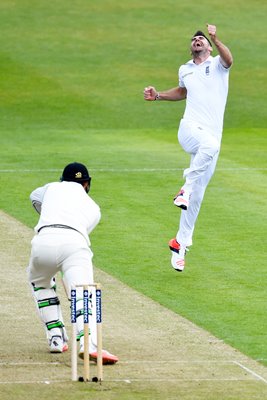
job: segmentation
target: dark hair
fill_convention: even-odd
[[[212,48],[212,44],[208,37],[201,31],[199,29],[193,36],[193,38],[197,36],[202,36],[206,38],[206,39],[209,43]]]

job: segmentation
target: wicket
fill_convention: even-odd
[[[91,381],[97,381],[101,382],[103,379],[102,354],[102,319],[101,288],[99,283],[96,284],[76,285],[71,288],[71,312],[72,334],[71,363],[71,376],[73,381],[83,380],[84,382],[88,382],[90,378],[89,335],[89,288],[95,288],[96,298],[96,305],[95,310],[96,314],[97,334],[97,377],[93,377]],[[83,307],[84,313],[83,317],[84,333],[84,354],[83,375],[82,379],[78,378],[78,367],[77,344],[76,319],[77,319],[76,312],[76,291],[77,287],[83,287]]]

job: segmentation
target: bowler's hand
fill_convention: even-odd
[[[216,36],[216,26],[214,25],[207,24],[207,29],[211,39],[214,40]]]
[[[148,101],[154,101],[156,97],[157,93],[156,89],[154,87],[150,86],[149,86],[144,89],[144,99]]]

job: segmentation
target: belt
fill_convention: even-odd
[[[48,225],[42,226],[42,227],[38,229],[38,234],[42,229],[47,228],[58,228],[69,229],[79,232],[74,228],[66,225],[56,224],[51,224],[53,225]]]

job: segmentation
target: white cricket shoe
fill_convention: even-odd
[[[49,341],[50,353],[62,353],[68,350],[68,345],[63,339],[61,336],[52,336],[52,337]]]
[[[102,350],[102,364],[104,365],[108,365],[115,364],[117,361],[118,363],[118,357],[112,354],[105,350]],[[89,356],[90,360],[96,362],[97,362],[97,351],[96,351],[91,352],[90,350]],[[79,351],[79,358],[84,359],[84,347],[82,344]]]
[[[176,238],[174,238],[169,241],[169,247],[171,251],[171,264],[174,269],[179,272],[181,272],[184,270],[185,264],[185,259],[184,261],[186,251],[186,247],[182,246],[177,242]]]
[[[173,201],[175,206],[179,207],[184,210],[187,210],[189,206],[189,202],[190,194],[189,192],[184,190],[185,189],[181,189],[177,195],[175,196]]]

